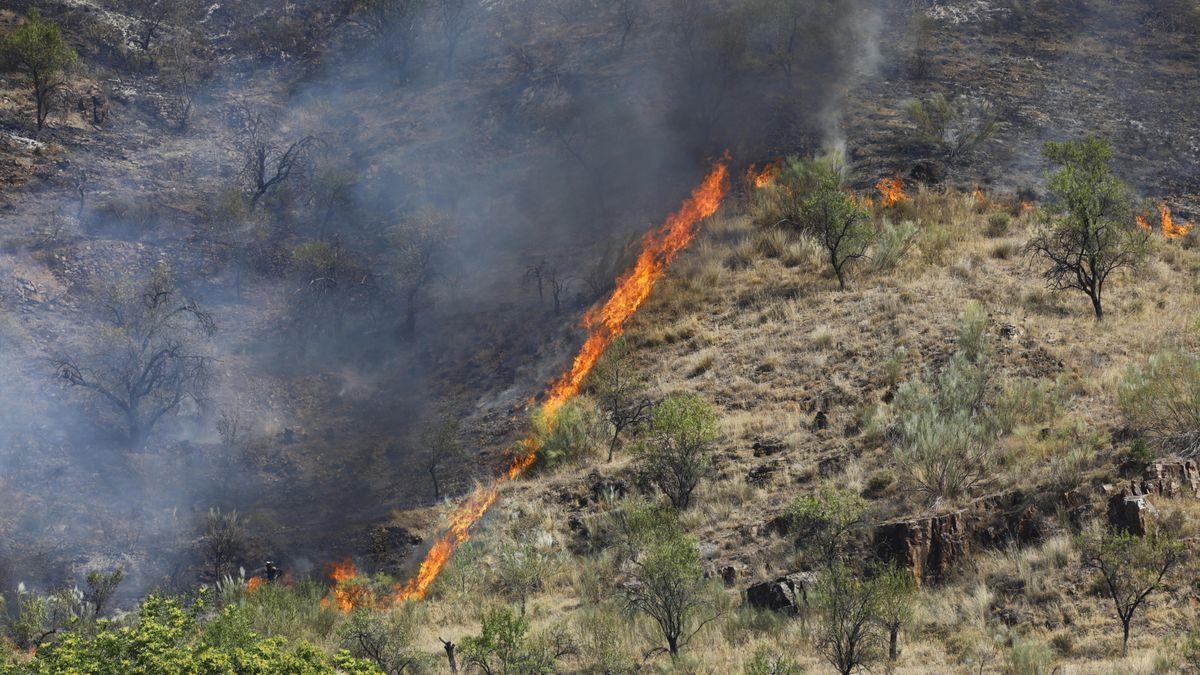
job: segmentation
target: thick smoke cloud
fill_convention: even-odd
[[[2,378],[4,470],[16,495],[4,546],[15,576],[42,570],[42,583],[57,583],[90,566],[124,565],[134,572],[130,587],[195,580],[194,523],[211,505],[251,512],[256,542],[246,556],[323,559],[358,545],[356,537],[391,510],[430,499],[421,461],[420,430],[442,414],[464,420],[464,443],[494,450],[515,427],[512,418],[574,346],[573,317],[608,288],[634,238],[679,203],[710,159],[727,150],[742,162],[840,144],[843,94],[876,71],[882,13],[869,2],[568,2],[498,0],[465,6],[473,15],[449,69],[433,2],[401,69],[395,46],[342,7],[213,5],[197,25],[223,63],[197,100],[195,130],[166,144],[190,157],[187,172],[178,182],[105,168],[70,234],[8,260],[21,270],[66,263],[79,284],[14,314],[12,377]],[[213,312],[219,331],[203,347],[216,365],[208,400],[162,418],[144,449],[130,453],[103,402],[56,379],[48,359],[96,340],[109,323],[96,297],[105,284],[136,283],[160,261],[172,268],[184,295]],[[248,110],[266,114],[273,153],[309,137],[301,167],[251,209],[241,199]],[[242,27],[270,24],[276,31],[255,56],[247,56]],[[77,209],[66,190],[40,198],[49,211]],[[561,286],[558,313],[552,309],[551,285]],[[547,278],[540,300],[533,278]]]

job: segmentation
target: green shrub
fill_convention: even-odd
[[[1050,672],[1054,659],[1054,652],[1047,643],[1032,638],[1014,637],[1005,657],[1005,673],[1012,675],[1046,675]]]
[[[576,397],[562,406],[552,419],[548,419],[539,407],[533,417],[534,442],[537,454],[537,467],[550,468],[561,463],[578,461],[597,453],[608,437],[598,409],[589,397]]]
[[[717,435],[715,412],[711,406],[695,395],[675,395],[667,398],[655,407],[642,442],[638,446],[639,467],[643,478],[663,492],[676,510],[686,510],[691,504],[692,494],[711,464],[711,446]]]
[[[877,231],[870,254],[870,265],[877,272],[889,272],[894,270],[902,264],[918,241],[920,233],[916,223],[910,220],[906,220],[896,224],[887,221]]]
[[[475,668],[485,673],[519,673],[531,675],[555,673],[555,665],[564,650],[570,651],[561,634],[553,630],[542,635],[532,635],[528,618],[508,606],[486,611],[483,615],[480,635],[465,638],[461,641],[460,650],[463,664],[469,668]]]
[[[953,241],[953,235],[949,229],[940,223],[930,223],[925,226],[920,237],[920,249],[924,260],[927,264],[934,265],[942,264],[945,260],[945,256]]]
[[[1159,451],[1188,455],[1200,450],[1200,358],[1178,350],[1169,350],[1152,355],[1144,365],[1132,365],[1125,372],[1118,386],[1118,405],[1129,424],[1144,434]]]
[[[1005,236],[1008,232],[1012,219],[1008,213],[1000,212],[991,214],[988,218],[985,232],[986,236],[994,238]]]

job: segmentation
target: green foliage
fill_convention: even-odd
[[[292,640],[304,640],[321,645],[333,634],[340,615],[335,608],[322,605],[320,601],[328,591],[322,584],[304,581],[292,586],[277,584],[264,584],[253,593],[243,594],[237,601],[242,613],[249,621],[253,631],[262,635],[279,636]]]
[[[805,672],[796,662],[784,655],[766,647],[760,647],[744,665],[744,675],[800,675]]]
[[[638,672],[638,663],[630,653],[626,632],[628,619],[619,612],[619,608],[615,608],[603,604],[587,609],[579,620],[578,631],[580,637],[579,652],[584,671],[612,675],[632,674]]]
[[[685,510],[690,506],[692,494],[711,463],[711,446],[717,435],[715,410],[696,395],[672,395],[655,407],[645,435],[645,440],[640,445],[638,452],[641,470],[646,479],[662,491],[676,510]]]
[[[422,655],[413,644],[419,627],[419,609],[413,602],[407,602],[399,606],[377,611],[370,609],[356,609],[352,611],[338,633],[341,644],[353,656],[373,663],[388,675],[396,675],[416,668],[422,660]]]
[[[579,461],[595,452],[606,436],[600,414],[592,400],[586,397],[575,397],[559,408],[552,419],[547,417],[540,407],[534,411],[532,420],[534,444],[537,449],[537,467],[550,468],[561,463]]]
[[[888,660],[894,662],[899,654],[898,635],[902,628],[911,622],[913,613],[913,597],[916,591],[916,581],[911,571],[899,565],[894,564],[882,570],[876,580],[880,587],[879,610],[879,619],[888,637]]]
[[[897,224],[886,222],[881,226],[876,234],[871,248],[870,261],[871,266],[875,271],[884,273],[893,271],[902,264],[918,241],[921,232],[915,221],[905,220]]]
[[[1049,190],[1053,198],[1052,213],[1048,223],[1028,244],[1029,249],[1047,260],[1049,265],[1044,274],[1050,288],[1061,291],[1071,289],[1084,293],[1091,300],[1097,321],[1103,318],[1103,290],[1112,273],[1123,268],[1134,268],[1140,265],[1149,252],[1149,234],[1138,227],[1134,221],[1128,188],[1111,170],[1112,149],[1108,141],[1097,137],[1089,137],[1082,140],[1047,144],[1044,155],[1057,169],[1048,175]]]
[[[603,525],[604,530],[610,539],[609,546],[620,558],[631,559],[655,542],[665,540],[683,533],[675,513],[672,509],[660,503],[638,495],[631,495],[612,505],[605,514]]]
[[[665,649],[674,659],[700,630],[723,614],[723,607],[716,592],[711,588],[701,569],[697,541],[690,536],[676,535],[651,544],[632,564],[631,574],[633,581],[624,588],[629,609],[645,614],[654,622],[666,644]]]
[[[547,533],[539,535],[524,532],[512,540],[503,542],[498,545],[493,563],[489,569],[489,580],[493,588],[507,599],[517,603],[521,613],[525,613],[528,597],[543,587],[546,579],[554,573],[560,563],[552,536]]]
[[[124,577],[124,570],[119,567],[108,573],[104,573],[100,570],[92,570],[87,573],[86,578],[87,590],[84,595],[84,600],[92,605],[94,616],[100,616],[107,602],[115,592]]]
[[[309,643],[291,644],[283,638],[263,638],[248,629],[248,623],[235,607],[227,607],[210,623],[214,630],[210,636],[197,621],[196,613],[188,610],[176,599],[151,594],[141,605],[129,625],[121,626],[102,621],[94,635],[72,632],[65,633],[57,642],[38,651],[35,659],[16,672],[43,673],[85,672],[100,675],[227,673],[274,675],[341,672],[363,674],[381,672],[371,664],[342,653],[331,658]]]
[[[624,336],[619,336],[611,343],[588,377],[588,384],[603,415],[611,430],[608,447],[608,461],[612,460],[614,451],[622,433],[627,431],[635,434],[648,417],[651,403],[646,396],[646,379],[633,367],[630,347]]]
[[[1050,672],[1054,659],[1054,653],[1050,645],[1038,639],[1014,636],[1005,656],[1005,672],[1014,675],[1042,675]]]
[[[0,38],[0,59],[9,62],[28,79],[33,91],[33,96],[36,108],[35,120],[38,131],[43,128],[50,111],[53,95],[66,84],[66,74],[79,58],[62,36],[58,26],[52,22],[43,20],[36,9],[31,8],[20,25]]]
[[[958,325],[958,350],[932,384],[919,380],[907,382],[898,390],[895,406],[899,427],[899,441],[893,449],[893,457],[908,486],[931,500],[961,498],[969,495],[991,477],[995,460],[993,448],[996,434],[987,403],[991,387],[986,312],[976,303],[971,303],[963,312]]]
[[[932,147],[947,162],[952,164],[992,139],[999,130],[998,118],[988,103],[976,103],[964,96],[951,99],[938,92],[924,100],[913,100],[906,105],[905,111],[914,128],[914,139],[919,143]]]
[[[555,672],[555,665],[558,659],[574,650],[573,645],[561,631],[552,630],[539,636],[530,635],[529,618],[507,606],[486,611],[482,617],[481,635],[464,638],[459,646],[463,664],[470,668],[475,668],[488,675],[519,673],[532,675]]]
[[[1012,218],[1008,213],[998,212],[990,215],[987,220],[987,225],[985,229],[985,234],[989,237],[1000,237],[1007,234],[1012,220]]]
[[[820,617],[813,634],[814,645],[823,657],[841,673],[847,675],[857,669],[867,668],[881,657],[883,652],[884,636],[883,626],[879,620],[883,593],[883,588],[877,578],[868,578],[858,569],[839,561],[834,561],[820,570],[812,596],[813,606]]]
[[[1164,588],[1169,574],[1186,559],[1186,546],[1162,528],[1154,528],[1143,536],[1113,529],[1105,529],[1097,525],[1085,530],[1079,537],[1078,544],[1084,569],[1092,570],[1103,593],[1111,602],[1123,630],[1122,653],[1126,653],[1132,619],[1137,611],[1154,591]]]
[[[817,241],[825,251],[825,256],[838,280],[840,289],[846,289],[846,273],[851,263],[866,258],[866,252],[874,237],[869,215],[846,184],[844,168],[836,155],[831,154],[810,160],[789,157],[772,186],[766,189],[759,218],[762,224],[788,227]]]
[[[787,508],[786,516],[793,531],[809,552],[823,559],[842,554],[864,525],[868,504],[864,498],[852,491],[825,484],[817,494],[797,497]]]
[[[1144,365],[1132,365],[1127,368],[1118,386],[1118,405],[1129,424],[1142,432],[1159,450],[1187,455],[1200,450],[1200,358],[1179,350],[1168,350],[1153,354]]]

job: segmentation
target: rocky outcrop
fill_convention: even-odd
[[[1114,494],[1108,501],[1107,515],[1110,524],[1115,528],[1140,536],[1145,534],[1150,524],[1157,514],[1157,510],[1150,504],[1148,495]]]
[[[894,561],[911,569],[918,584],[936,583],[946,576],[955,563],[969,554],[971,547],[971,531],[968,514],[964,509],[939,515],[884,523],[876,528],[873,540],[874,547],[881,560]]]
[[[806,601],[808,588],[811,583],[810,574],[799,572],[780,577],[774,580],[757,583],[747,588],[745,593],[747,604],[753,608],[792,614],[798,614]]]
[[[1193,459],[1172,458],[1152,463],[1143,469],[1141,475],[1117,484],[1103,486],[1107,499],[1107,518],[1113,527],[1138,535],[1144,534],[1153,520],[1157,517],[1158,511],[1151,502],[1151,497],[1174,498],[1200,498],[1200,463]]]

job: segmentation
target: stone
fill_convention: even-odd
[[[751,447],[754,457],[763,457],[778,454],[786,450],[788,446],[785,442],[778,438],[774,437],[760,437],[755,440]]]
[[[878,556],[885,561],[895,561],[911,570],[918,585],[924,585],[936,583],[944,579],[955,564],[967,556],[971,548],[970,529],[966,512],[960,510],[943,514],[921,518],[889,522],[878,526],[874,531],[873,546]]]
[[[802,573],[794,573],[769,581],[765,581],[754,584],[747,588],[745,592],[747,604],[753,608],[778,612],[793,615],[798,614],[806,601],[808,584],[810,583],[809,575]]]
[[[1151,521],[1157,516],[1157,511],[1149,501],[1149,496],[1144,494],[1139,495],[1119,494],[1112,495],[1108,502],[1108,520],[1113,527],[1140,536],[1145,534]]]

